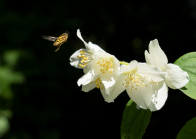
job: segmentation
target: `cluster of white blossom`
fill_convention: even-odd
[[[151,111],[155,111],[161,109],[163,105],[164,105],[168,95],[168,87],[175,89],[179,89],[186,85],[189,81],[189,77],[187,72],[183,71],[179,66],[172,64],[168,64],[168,60],[165,54],[160,47],[157,39],[150,41],[149,48],[149,53],[146,49],[145,54],[146,63],[141,63],[134,60],[129,63],[124,62],[120,62],[115,56],[110,54],[106,52],[97,45],[90,42],[88,43],[85,42],[82,37],[79,28],[77,31],[77,36],[83,41],[86,48],[77,51],[70,57],[71,65],[77,68],[83,69],[84,73],[85,73],[77,82],[79,86],[82,85],[82,91],[87,92],[95,88],[99,88],[106,102],[113,102],[115,98],[125,90],[126,90],[130,98],[136,103],[138,107],[145,109],[150,109]]]

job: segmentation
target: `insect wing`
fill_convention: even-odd
[[[56,41],[54,40],[58,39],[58,37],[48,36],[42,36],[42,38],[50,41]]]

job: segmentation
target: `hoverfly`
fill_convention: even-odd
[[[60,47],[63,43],[67,41],[68,37],[68,34],[66,33],[61,34],[59,37],[47,36],[42,36],[42,38],[50,41],[55,41],[53,44],[53,46],[57,46],[57,49],[54,51],[57,52],[60,48]]]

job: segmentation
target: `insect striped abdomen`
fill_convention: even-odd
[[[68,38],[68,34],[67,33],[63,33],[63,35],[62,33],[54,43],[53,45],[56,46],[63,44],[67,39]]]

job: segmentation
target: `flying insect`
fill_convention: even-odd
[[[60,47],[63,43],[67,41],[68,37],[68,34],[66,33],[61,34],[59,37],[47,36],[42,36],[42,38],[47,40],[50,41],[54,41],[53,46],[57,46],[57,49],[54,51],[57,52],[60,48]]]

